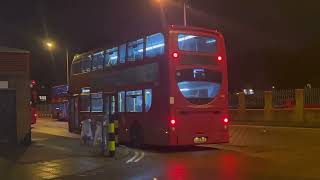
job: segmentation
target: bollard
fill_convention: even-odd
[[[114,124],[115,116],[113,115],[111,115],[109,120],[108,129],[108,147],[109,155],[112,157],[116,156],[115,155],[115,122]]]
[[[118,135],[119,131],[118,132],[119,124],[119,119],[117,115],[114,115],[115,119],[114,118],[115,130],[115,144],[117,148],[119,145],[119,139]]]

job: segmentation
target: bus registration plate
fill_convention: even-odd
[[[195,137],[194,139],[194,143],[200,144],[198,143],[203,143],[207,142],[207,137]]]

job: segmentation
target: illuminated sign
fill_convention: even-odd
[[[40,101],[44,102],[48,99],[47,98],[46,96],[39,96]]]
[[[90,94],[90,88],[88,87],[84,88],[81,88],[81,94]]]

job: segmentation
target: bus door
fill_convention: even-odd
[[[79,116],[79,96],[73,96],[75,97],[71,99],[70,108],[70,114],[71,116],[69,122],[69,130],[72,131],[80,131]]]
[[[105,93],[104,96],[104,115],[106,120],[109,120],[110,115],[113,115],[115,112],[116,104],[115,106],[116,99],[116,95],[114,94],[109,93]]]
[[[104,93],[103,97],[104,109],[104,113],[103,124],[105,125],[101,127],[106,127],[108,125],[111,114],[112,116],[115,112],[116,104],[115,105],[116,95],[112,93]],[[102,131],[102,136],[105,137],[107,132],[106,133],[106,128],[103,128]],[[105,138],[103,138],[103,144],[105,144]]]

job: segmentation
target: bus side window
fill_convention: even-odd
[[[132,61],[141,60],[143,59],[143,54],[144,46],[143,48],[144,39],[139,39],[139,40],[131,42],[128,43],[128,61]]]
[[[90,72],[91,70],[91,56],[89,56],[87,57],[82,59],[81,62],[81,73],[83,73]]]
[[[91,111],[94,112],[103,112],[103,102],[102,93],[92,93],[91,96]]]
[[[80,61],[77,61],[73,63],[72,66],[72,74],[77,74],[81,73],[81,66]]]
[[[148,112],[150,110],[152,103],[152,89],[145,89],[145,112]]]
[[[116,100],[115,96],[112,96],[111,99],[111,114],[114,114],[116,111],[116,106],[115,108],[116,104]]]
[[[104,52],[97,52],[99,53],[95,53],[93,56],[92,65],[92,69],[93,71],[101,69],[103,69],[103,64]]]
[[[105,59],[105,66],[108,67],[112,66],[117,64],[118,58],[118,47],[117,47],[110,49],[106,50]]]
[[[121,46],[120,44],[119,51],[119,57],[120,55],[119,60],[120,64],[124,64],[126,59],[126,44],[122,44]]]
[[[126,112],[142,112],[142,90],[138,90],[134,91],[127,91],[126,94]]]
[[[164,45],[165,47],[164,37],[162,33],[158,33],[156,34],[152,34],[154,35],[147,36],[146,41],[146,57],[153,57],[164,54]]]
[[[121,91],[119,92],[118,93],[118,112],[125,112],[125,91]]]

